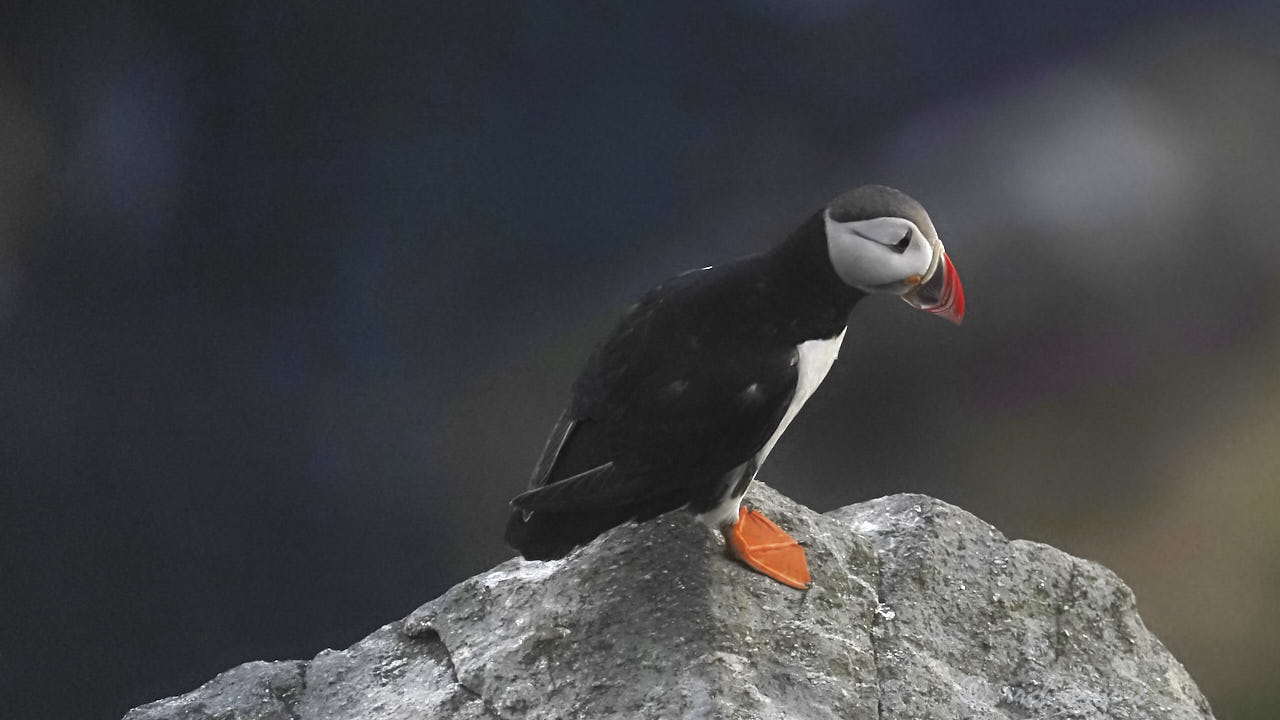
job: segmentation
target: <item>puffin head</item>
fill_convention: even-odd
[[[876,185],[866,185],[844,193],[830,202],[823,212],[829,259],[835,271],[844,283],[868,292],[896,294],[913,307],[938,315],[959,325],[964,314],[964,299],[960,280],[925,209],[913,198],[893,188]]]

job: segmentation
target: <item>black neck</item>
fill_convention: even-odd
[[[775,283],[785,289],[788,316],[796,319],[793,330],[799,340],[827,338],[838,334],[847,324],[848,315],[857,301],[866,296],[867,292],[849,286],[837,275],[830,261],[823,213],[819,211],[798,228],[781,244],[768,253],[768,264]]]

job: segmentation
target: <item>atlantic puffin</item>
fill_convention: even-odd
[[[857,302],[871,293],[895,294],[914,307],[960,324],[965,309],[961,282],[925,209],[907,194],[886,186],[865,185],[839,195],[771,250],[722,265],[685,272],[656,286],[630,306],[612,333],[596,349],[573,385],[570,402],[550,433],[526,491],[514,497],[504,540],[529,560],[557,559],[619,524],[645,521],[681,507],[724,535],[729,552],[746,565],[788,586],[803,589],[811,584],[804,553],[798,543],[756,509],[741,506],[742,497],[776,443],[831,368],[845,335],[849,313]]]

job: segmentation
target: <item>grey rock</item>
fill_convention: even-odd
[[[683,512],[615,530],[564,560],[544,563],[513,559],[456,586],[445,594],[343,651],[326,651],[308,662],[249,663],[228,671],[191,693],[142,706],[126,714],[126,720],[203,720],[465,718],[748,718],[960,719],[1213,718],[1209,706],[1185,671],[1140,621],[1131,591],[1109,570],[1041,544],[1005,539],[997,530],[958,508],[925,496],[898,494],[819,515],[758,484],[747,498],[805,545],[815,585],[806,593],[784,587],[725,557],[722,541]]]

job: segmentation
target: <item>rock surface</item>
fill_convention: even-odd
[[[130,711],[125,720],[262,720],[532,718],[790,718],[817,719],[1104,718],[1213,718],[1208,704],[1184,670],[1138,618],[1132,592],[1110,571],[1042,544],[1008,539],[973,515],[929,497],[898,494],[819,515],[758,484],[747,498],[805,545],[815,585],[806,593],[786,588],[725,557],[720,539],[682,512],[616,530],[560,562],[510,561],[456,586],[399,622],[388,624],[344,651],[326,651],[309,661],[253,662],[229,670],[189,694],[158,701]]]

